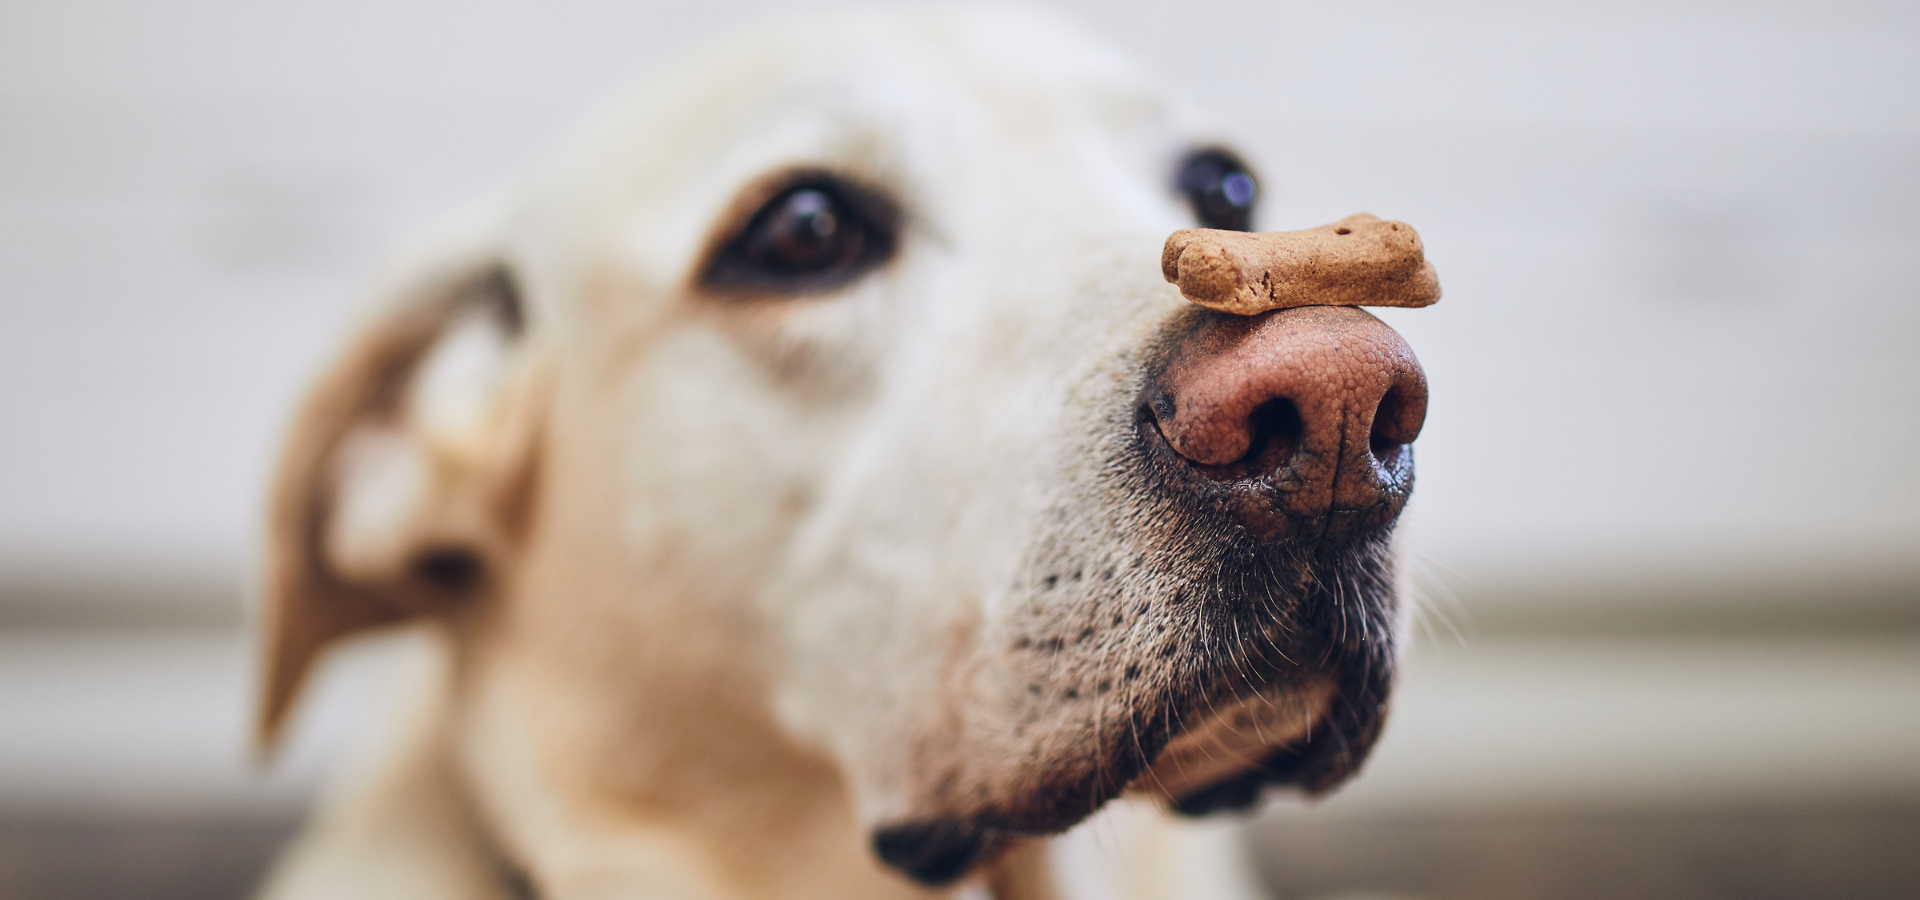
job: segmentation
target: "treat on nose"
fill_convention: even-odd
[[[1412,226],[1359,213],[1332,224],[1293,232],[1252,233],[1204,229],[1175,231],[1163,246],[1162,269],[1166,281],[1176,284],[1185,298],[1201,306],[1238,315],[1251,315],[1278,309],[1308,306],[1373,306],[1424,307],[1439,300],[1440,289],[1434,267],[1425,260],[1422,242]]]

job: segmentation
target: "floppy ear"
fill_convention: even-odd
[[[443,615],[484,599],[509,571],[530,511],[536,435],[542,404],[539,375],[528,350],[527,321],[513,274],[503,264],[488,262],[429,278],[407,289],[364,329],[316,386],[297,415],[275,476],[268,517],[264,595],[264,677],[256,726],[260,748],[271,749],[314,660],[336,639],[366,629],[425,615]]]

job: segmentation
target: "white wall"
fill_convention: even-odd
[[[1556,9],[1518,2],[1325,4],[1197,3],[1138,5],[1061,2],[1244,129],[1269,188],[1266,227],[1306,227],[1364,208],[1420,227],[1448,291],[1440,307],[1393,317],[1428,364],[1435,392],[1409,535],[1425,566],[1471,610],[1537,601],[1540,586],[1591,583],[1609,597],[1745,573],[1750,584],[1828,584],[1866,571],[1894,596],[1920,596],[1920,567],[1899,558],[1920,541],[1920,355],[1912,348],[1920,317],[1920,10],[1910,3],[1620,3]],[[119,579],[137,599],[148,577],[231,579],[246,558],[267,462],[294,394],[339,336],[380,257],[398,234],[509,176],[596,99],[675,48],[777,3],[490,2],[13,0],[0,8],[0,583],[36,585]]]
[[[1364,209],[1418,225],[1448,289],[1439,307],[1392,316],[1426,361],[1435,391],[1408,533],[1425,586],[1474,639],[1421,646],[1370,774],[1329,809],[1803,800],[1888,802],[1920,796],[1913,636],[1919,597],[1920,497],[1920,352],[1920,7],[1909,3],[1620,3],[1573,9],[1514,2],[1306,4],[1180,2],[1153,6],[1061,2],[1244,129],[1269,191],[1266,227],[1307,227]],[[109,620],[233,606],[269,458],[294,395],[338,339],[384,251],[401,233],[510,176],[598,98],[687,42],[782,3],[738,3],[9,0],[0,4],[0,625],[62,617],[61,608],[104,604]],[[377,646],[337,665],[300,717],[290,757],[268,778],[244,761],[250,661],[243,635],[224,632],[0,632],[0,809],[277,810],[299,803],[386,692]],[[1688,607],[1708,612],[1675,632],[1629,640],[1501,635],[1498,623],[1566,606],[1625,610],[1629,631]],[[1894,622],[1884,640],[1781,640],[1852,608],[1853,625]]]

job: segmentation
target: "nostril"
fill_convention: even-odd
[[[1382,462],[1391,462],[1406,443],[1393,440],[1376,431],[1369,437],[1369,449],[1374,458]]]
[[[1338,235],[1348,235],[1352,233],[1350,228],[1343,227],[1335,229],[1335,233]]]
[[[1418,425],[1409,423],[1410,399],[1398,386],[1387,392],[1380,401],[1374,415],[1369,441],[1369,449],[1376,458],[1386,461],[1416,437]]]
[[[1267,455],[1273,449],[1280,449],[1283,459],[1301,445],[1306,426],[1296,404],[1288,398],[1278,397],[1261,404],[1254,409],[1249,418],[1251,437],[1247,458],[1256,459]]]
[[[1177,405],[1172,396],[1164,392],[1156,390],[1152,394],[1149,399],[1148,405],[1151,412],[1163,426],[1174,421],[1177,413]]]

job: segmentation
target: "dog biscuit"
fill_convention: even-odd
[[[1439,300],[1441,292],[1434,267],[1424,259],[1422,242],[1414,229],[1405,223],[1359,213],[1332,224],[1298,231],[1254,233],[1204,229],[1177,230],[1165,241],[1162,258],[1163,275],[1192,303],[1228,313],[1250,315],[1277,309],[1306,306],[1371,306],[1424,307]]]

